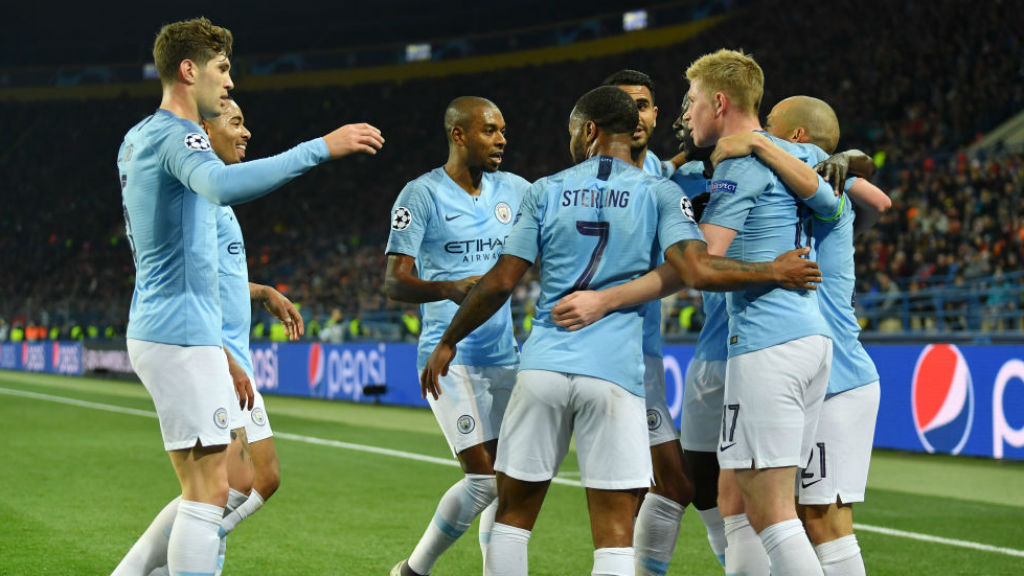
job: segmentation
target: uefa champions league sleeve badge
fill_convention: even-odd
[[[406,230],[410,226],[412,219],[412,213],[408,208],[401,206],[397,206],[394,211],[391,222],[391,230],[400,231]]]
[[[211,150],[211,146],[206,136],[198,133],[190,133],[185,136],[184,143],[185,147],[190,150],[203,152]]]

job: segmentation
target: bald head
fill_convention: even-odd
[[[807,96],[793,96],[778,103],[769,114],[767,125],[768,132],[777,137],[792,141],[814,143],[830,154],[834,153],[840,136],[838,119],[833,109],[825,102],[819,99]]]
[[[473,96],[463,96],[456,98],[449,103],[446,109],[444,119],[445,130],[449,142],[452,142],[452,131],[457,126],[461,128],[465,131],[468,131],[477,113],[486,110],[498,110],[497,106],[491,101],[485,98]]]

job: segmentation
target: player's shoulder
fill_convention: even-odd
[[[402,196],[409,196],[413,195],[428,198],[432,198],[436,197],[436,191],[445,185],[447,177],[443,170],[443,167],[439,167],[420,175],[407,183],[403,189]]]
[[[712,182],[728,181],[734,184],[745,182],[758,181],[770,177],[772,171],[767,165],[754,155],[745,156],[725,159],[719,162],[715,168],[712,177]]]
[[[206,152],[212,149],[207,136],[200,126],[193,121],[183,118],[163,109],[158,109],[154,114],[144,119],[133,129],[139,136],[156,145],[166,147],[179,146],[190,151]]]
[[[810,143],[793,142],[776,137],[770,134],[764,133],[770,140],[788,153],[809,163],[817,163],[827,158],[828,154],[816,144]]]
[[[519,188],[528,188],[531,184],[528,180],[514,173],[505,171],[497,171],[492,173],[484,173],[495,181],[499,183],[513,186]]]

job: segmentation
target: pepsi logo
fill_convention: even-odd
[[[319,343],[314,343],[310,345],[308,364],[308,384],[310,389],[316,388],[322,380],[324,369],[324,357],[322,347]]]
[[[955,345],[945,344],[928,345],[918,358],[914,371],[911,403],[915,428],[922,445],[928,453],[959,454],[970,436],[974,414],[974,389],[968,365],[960,350]]]

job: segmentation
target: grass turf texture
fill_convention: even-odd
[[[164,504],[177,494],[177,485],[161,442],[156,417],[117,413],[0,393],[0,487],[0,575],[108,574]],[[409,554],[432,515],[439,496],[461,476],[456,467],[281,438],[276,441],[282,464],[283,486],[268,504],[229,538],[225,575],[386,574],[393,563]],[[875,452],[867,502],[856,507],[857,523],[1017,549],[1024,547],[1024,464],[962,458]],[[452,459],[429,411],[268,396],[267,403],[274,431]],[[861,531],[858,536],[871,575],[943,574],[1024,575],[1024,558]],[[554,484],[550,490],[530,544],[531,575],[586,574],[589,570],[593,551],[581,488]],[[0,387],[152,412],[152,404],[144,389],[135,383],[0,372]],[[708,547],[699,517],[690,510],[685,517],[670,574],[722,575]],[[479,573],[481,560],[474,527],[436,564],[434,575]],[[578,479],[574,454],[569,455],[561,472],[564,478]]]

